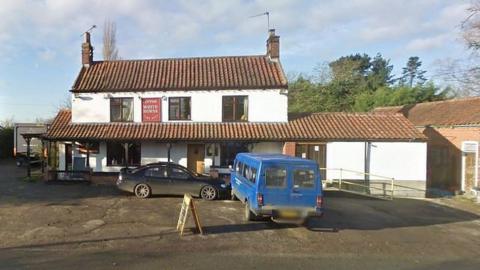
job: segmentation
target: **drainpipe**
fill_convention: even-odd
[[[124,143],[125,157],[125,167],[128,171],[128,165],[129,153],[128,149],[129,151],[128,143]]]
[[[170,163],[171,155],[171,145],[172,147],[171,143],[167,143],[167,162]]]
[[[30,157],[31,151],[30,153],[30,148],[31,138],[27,137],[24,137],[27,143],[27,177],[30,178],[31,176],[31,170]]]
[[[371,142],[365,142],[365,148],[364,165],[364,169],[365,174],[364,176],[365,184],[368,188],[369,187],[370,183],[370,165],[371,147]],[[370,189],[368,189],[366,193],[370,193]]]
[[[89,170],[90,168],[90,160],[89,162],[90,156],[90,143],[88,142],[85,143],[86,151],[86,166]]]

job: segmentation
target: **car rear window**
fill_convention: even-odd
[[[276,167],[270,167],[265,169],[265,181],[266,187],[281,188],[286,186],[287,173],[286,168]]]
[[[294,186],[296,186],[300,188],[313,188],[315,184],[315,174],[313,170],[309,169],[295,169],[294,172]]]

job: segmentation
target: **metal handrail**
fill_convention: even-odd
[[[330,170],[339,171],[338,186],[339,184],[338,189],[342,191],[342,182],[347,184],[348,185],[353,185],[370,189],[381,190],[385,192],[383,193],[386,193],[386,189],[379,188],[372,186],[363,185],[344,180],[343,177],[343,172],[346,172],[353,173],[365,176],[370,176],[378,178],[383,178],[384,180],[388,180],[391,187],[390,192],[390,198],[392,199],[394,198],[395,186],[395,182],[394,184],[395,179],[392,177],[388,177],[369,173],[352,170],[348,169],[338,168],[320,168],[320,170],[328,171]],[[370,182],[374,182],[383,181],[381,180],[376,179],[374,180],[370,180]],[[328,180],[325,174],[325,180],[329,181]],[[331,179],[332,183],[335,179]],[[386,182],[382,182],[380,183],[384,183]]]

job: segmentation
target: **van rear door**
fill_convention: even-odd
[[[287,179],[288,173],[287,166],[279,164],[280,165],[267,165],[264,169],[262,174],[264,186],[263,194],[264,205],[285,206],[289,205],[290,190]]]
[[[290,205],[294,206],[313,207],[316,205],[316,197],[318,192],[319,184],[319,176],[318,169],[312,166],[301,166],[297,165],[295,166],[291,166],[289,171],[290,189],[290,194],[289,199]]]

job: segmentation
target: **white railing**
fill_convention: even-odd
[[[391,200],[394,198],[395,186],[395,178],[384,176],[352,170],[341,168],[320,168],[322,175],[325,179],[326,184],[331,184],[334,189],[336,184],[338,185],[337,189],[343,191],[350,192],[373,197],[389,199]],[[338,177],[327,179],[328,172],[330,171],[336,171]],[[344,173],[357,176],[362,176],[362,178],[345,177]],[[357,183],[364,180],[364,184]],[[362,191],[358,191],[359,187]],[[354,188],[357,187],[357,190]]]

